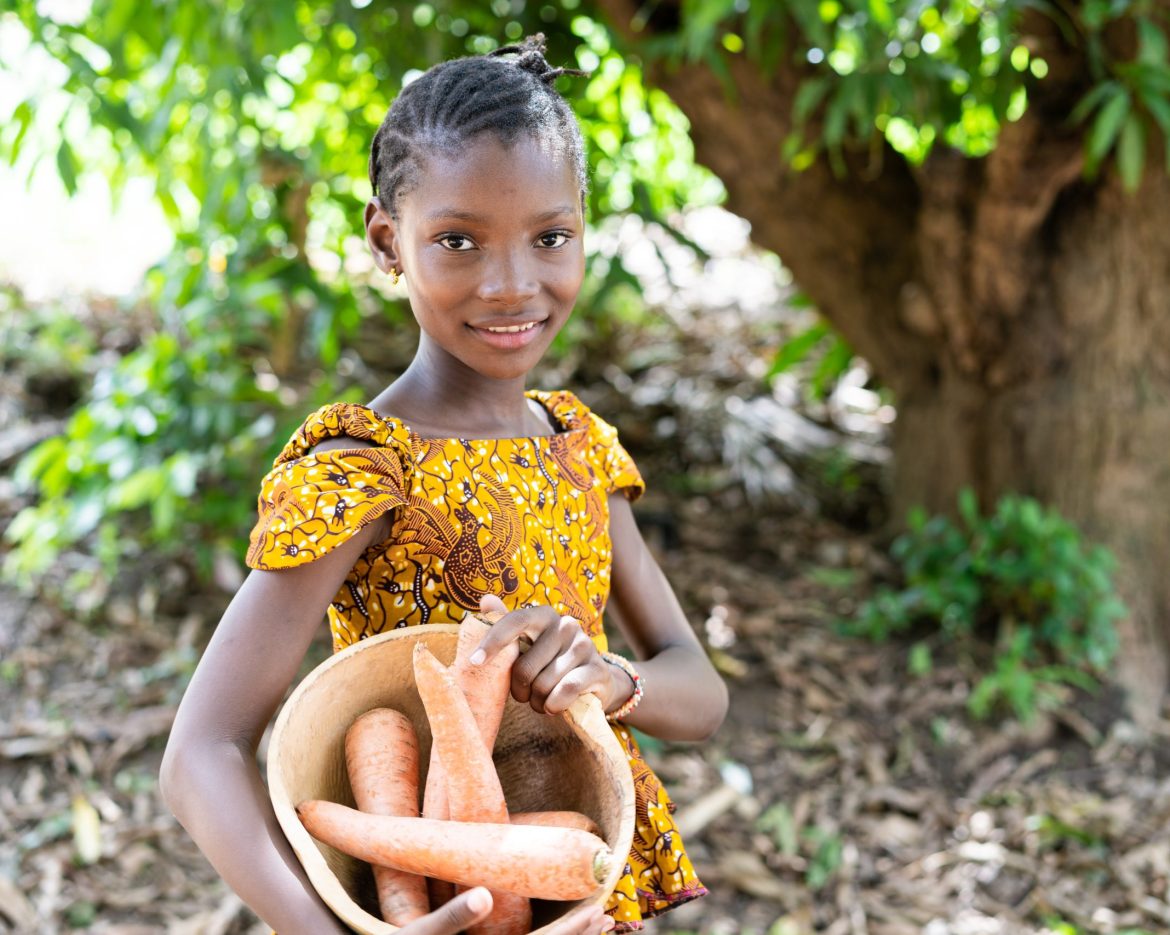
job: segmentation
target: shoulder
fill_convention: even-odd
[[[292,435],[261,484],[258,500],[258,522],[251,532],[247,563],[250,567],[271,570],[292,567],[315,560],[376,523],[370,535],[386,526],[382,518],[406,502],[413,459],[410,435],[401,422],[386,417],[365,406],[348,403],[331,403],[313,412]]]
[[[554,390],[533,389],[526,392],[526,396],[540,404],[560,427],[562,431],[571,431],[581,428],[588,427],[592,414],[588,407],[571,391],[562,389]]]
[[[584,430],[589,434],[591,441],[604,442],[617,440],[617,431],[610,423],[594,412],[571,391],[564,389],[556,390],[529,390],[526,395],[541,404],[559,424],[563,431]]]
[[[531,390],[528,395],[545,406],[566,432],[581,432],[582,444],[588,459],[601,480],[603,488],[608,495],[620,491],[628,501],[636,499],[644,492],[645,484],[632,458],[621,443],[617,428],[594,412],[569,390]]]
[[[373,448],[389,448],[401,455],[409,456],[411,449],[410,432],[401,421],[381,414],[366,406],[354,403],[336,402],[322,406],[307,417],[293,434],[276,459],[274,467],[314,454],[335,450]]]

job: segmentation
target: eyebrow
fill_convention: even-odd
[[[475,223],[486,223],[489,219],[481,215],[452,207],[444,207],[430,213],[425,217],[425,221],[432,222],[442,220],[458,220]],[[576,213],[572,206],[564,205],[536,215],[529,219],[529,223],[543,223],[567,215],[571,216]]]

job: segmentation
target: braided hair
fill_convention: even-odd
[[[572,156],[583,201],[588,187],[583,143],[579,127],[567,102],[553,86],[554,79],[563,74],[587,75],[581,70],[551,67],[544,57],[545,35],[536,33],[519,44],[501,47],[486,55],[461,58],[438,64],[401,90],[376,133],[371,148],[369,167],[370,183],[381,207],[397,220],[398,197],[412,190],[427,154],[436,150],[449,153],[478,133],[493,131],[504,145],[511,145],[522,131],[549,139]]]

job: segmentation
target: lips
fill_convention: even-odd
[[[547,319],[527,320],[501,319],[503,320],[491,320],[469,326],[479,338],[494,347],[502,349],[515,349],[525,346],[537,337],[544,329]]]

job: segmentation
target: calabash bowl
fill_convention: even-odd
[[[311,838],[294,812],[297,804],[317,798],[354,806],[345,766],[344,735],[355,718],[374,707],[391,707],[410,717],[420,740],[420,789],[424,787],[431,743],[429,725],[414,682],[412,656],[415,644],[421,641],[445,664],[454,660],[458,625],[424,625],[401,628],[360,641],[322,662],[298,684],[281,710],[270,739],[267,758],[269,792],[278,821],[318,895],[349,928],[363,935],[384,935],[399,930],[379,917],[372,873],[368,865]],[[582,696],[563,716],[549,718],[509,697],[493,756],[510,812],[570,809],[585,814],[597,823],[614,856],[609,875],[592,897],[576,902],[533,901],[533,927],[538,934],[577,905],[606,902],[622,873],[634,831],[634,792],[629,764],[595,696]]]

